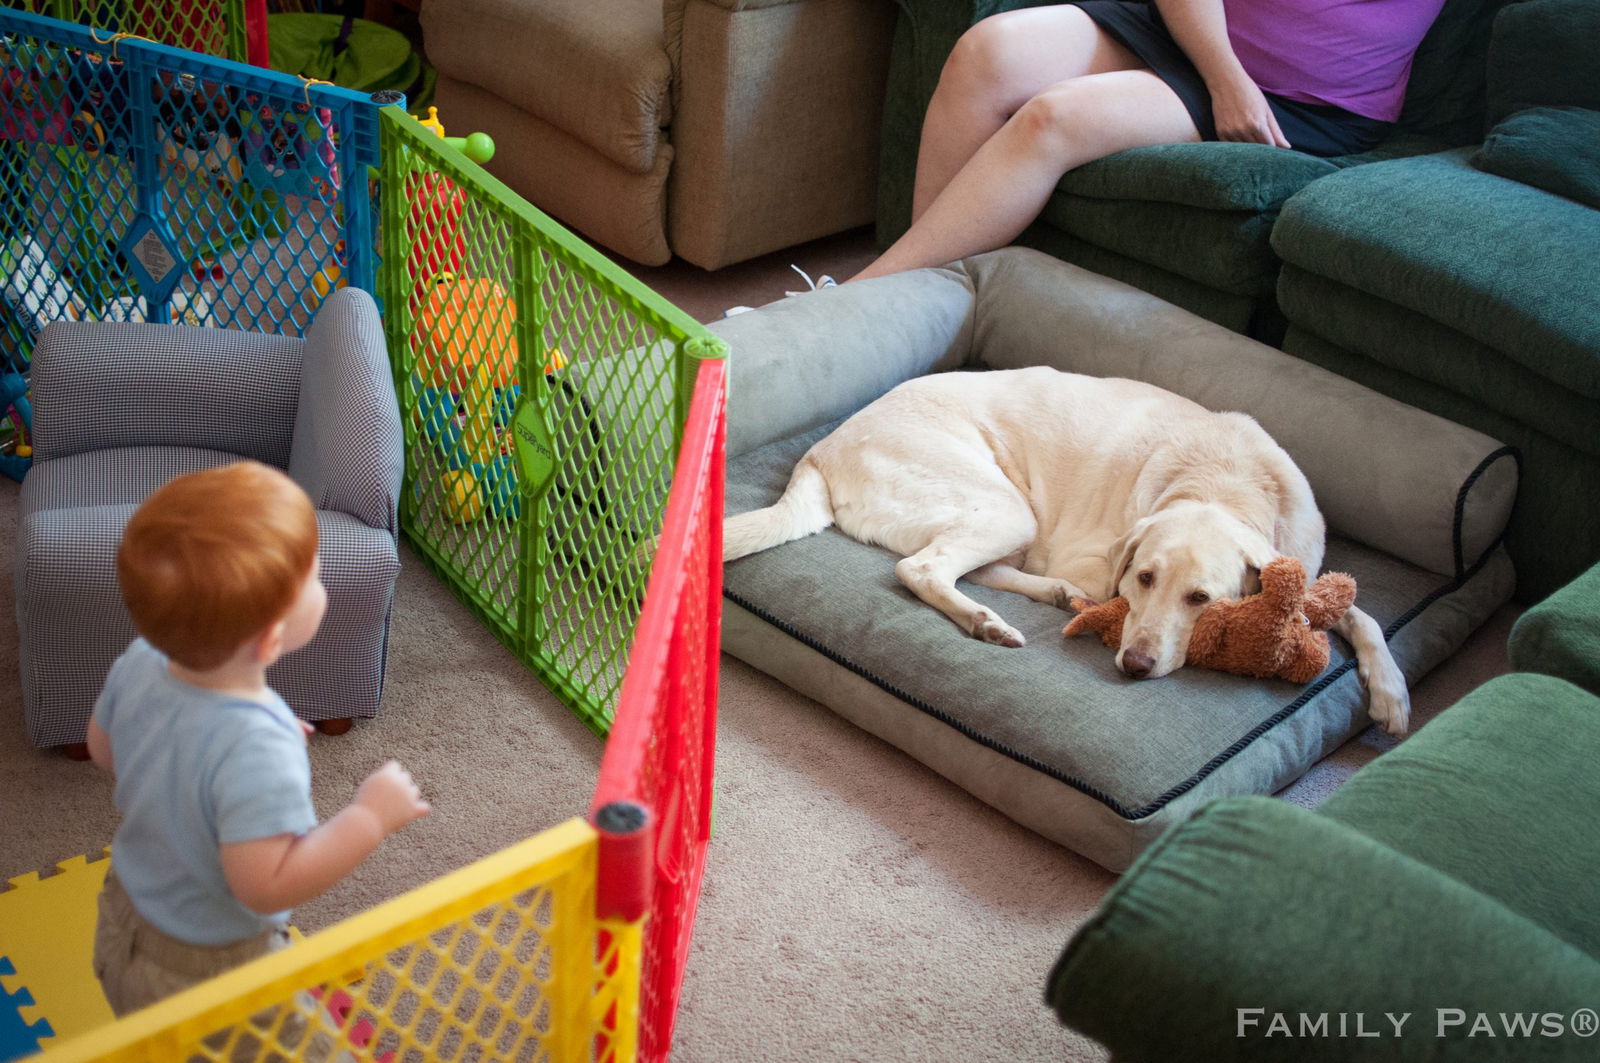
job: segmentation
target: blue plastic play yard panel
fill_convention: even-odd
[[[344,283],[374,289],[376,247],[375,204],[368,174],[377,161],[379,103],[363,94],[19,11],[0,9],[0,324],[0,352],[12,369],[25,370],[37,329],[58,318],[173,321],[301,335],[327,291]]]

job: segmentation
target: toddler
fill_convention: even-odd
[[[287,944],[287,910],[325,892],[370,855],[385,837],[430,810],[407,772],[392,760],[365,779],[350,806],[319,826],[311,802],[305,727],[264,680],[269,665],[312,640],[327,606],[317,560],[318,529],[310,500],[286,475],[259,463],[245,462],[178,477],[151,495],[129,521],[116,559],[121,592],[139,636],[112,666],[88,727],[88,742],[94,763],[116,775],[115,801],[122,818],[99,906],[93,969],[118,1017]]]

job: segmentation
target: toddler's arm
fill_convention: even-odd
[[[283,834],[220,846],[223,870],[230,890],[240,902],[253,911],[264,914],[290,909],[325,892],[368,857],[385,837],[430,811],[410,775],[393,760],[364,779],[353,802],[332,818],[303,835]]]
[[[92,762],[101,769],[114,774],[114,759],[109,736],[92,718],[88,724],[87,742]]]

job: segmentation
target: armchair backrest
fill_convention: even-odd
[[[33,356],[31,379],[34,413],[32,440],[36,462],[94,450],[119,447],[180,446],[218,450],[282,467],[288,464],[303,341],[297,338],[229,330],[154,324],[59,321],[41,331]]]
[[[334,292],[325,300],[305,338],[300,380],[300,395],[288,470],[319,510],[333,510],[349,514],[369,526],[397,534],[397,511],[403,471],[403,441],[399,411],[380,318],[372,297],[360,289],[346,288]]]

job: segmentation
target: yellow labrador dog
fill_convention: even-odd
[[[725,524],[724,559],[731,560],[835,526],[860,542],[886,547],[902,557],[895,572],[908,589],[977,639],[1014,648],[1025,642],[1015,627],[956,588],[958,578],[1065,608],[1073,595],[1102,601],[1121,593],[1131,604],[1115,664],[1133,679],[1161,678],[1184,664],[1194,619],[1208,602],[1257,592],[1259,568],[1278,555],[1298,558],[1310,579],[1321,570],[1326,529],[1308,483],[1289,457],[1251,417],[1236,413],[1214,413],[1176,394],[1136,381],[1087,377],[1042,367],[1006,371],[938,374],[908,381],[861,410],[807,452],[775,505],[731,518]],[[1355,649],[1371,717],[1395,735],[1408,727],[1409,699],[1404,678],[1373,618],[1352,607],[1336,629]]]

